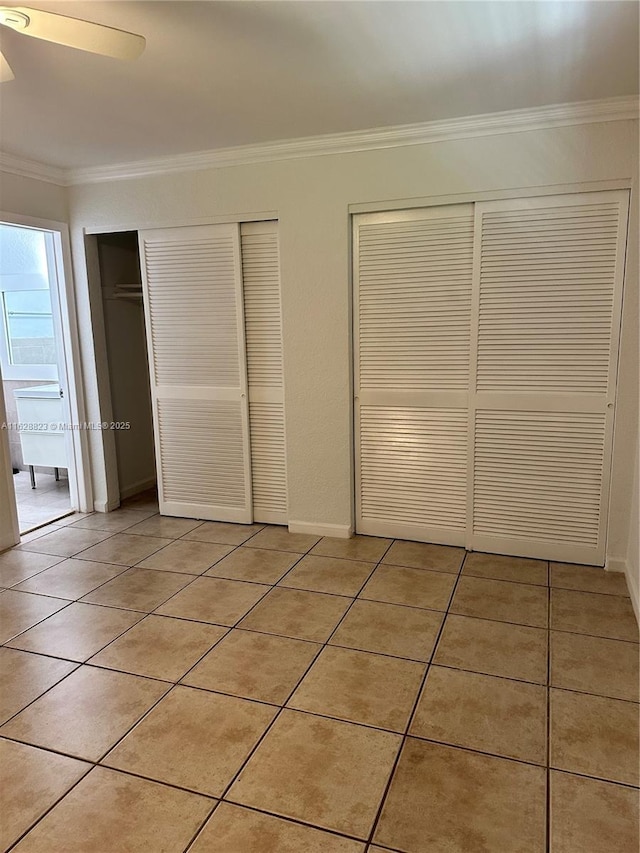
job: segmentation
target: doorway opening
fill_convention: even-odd
[[[75,449],[70,427],[69,385],[66,355],[70,348],[65,346],[62,296],[64,269],[60,234],[50,230],[0,221],[0,366],[7,417],[6,425],[20,535],[59,519],[79,508]]]
[[[95,241],[100,290],[93,312],[102,312],[102,322],[94,323],[99,335],[104,334],[102,344],[96,339],[96,346],[101,352],[98,363],[101,410],[111,428],[102,433],[106,461],[109,510],[125,501],[132,506],[138,497],[155,499],[156,473],[150,379],[137,231],[96,234],[90,239]]]

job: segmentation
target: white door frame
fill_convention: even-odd
[[[55,265],[52,288],[50,283],[51,300],[55,300],[54,313],[58,313],[62,330],[61,350],[60,383],[64,390],[69,421],[73,428],[69,430],[68,451],[70,455],[69,464],[69,482],[71,509],[83,512],[93,512],[93,498],[90,471],[90,460],[86,426],[86,412],[80,364],[80,348],[72,268],[68,223],[19,215],[11,212],[0,211],[0,223],[19,226],[50,232],[53,236]],[[8,453],[8,439],[6,435],[0,440]],[[11,478],[11,494],[15,495]]]

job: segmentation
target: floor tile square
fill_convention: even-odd
[[[279,705],[284,703],[321,648],[318,644],[266,634],[234,629],[225,636],[183,680],[183,684]]]
[[[283,588],[275,588],[240,622],[240,627],[257,631],[316,642],[325,642],[329,637],[353,600],[345,597]]]
[[[93,513],[71,523],[71,526],[75,529],[87,529],[103,531],[113,534],[121,532],[137,524],[153,514],[148,511],[136,511],[123,508],[120,508],[110,512],[97,512]]]
[[[233,545],[241,545],[262,529],[265,525],[259,524],[241,524],[206,521],[186,534],[181,538],[188,540]]]
[[[548,623],[548,591],[545,587],[481,578],[462,576],[459,582],[449,611],[455,614],[538,627],[546,628]]]
[[[550,684],[555,687],[632,701],[639,701],[639,646],[634,643],[570,633],[552,631],[550,635],[551,644],[550,673]]]
[[[14,587],[18,590],[71,600],[75,600],[90,592],[125,571],[126,567],[75,559],[67,559],[54,566],[26,580]]]
[[[447,609],[456,580],[454,575],[443,572],[381,564],[376,569],[359,596],[361,599],[374,600],[397,604],[443,611]]]
[[[371,601],[357,600],[353,605],[331,638],[330,645],[339,646],[426,662],[430,660],[443,619],[443,613]]]
[[[0,586],[10,587],[62,561],[62,557],[13,549],[0,553]]]
[[[39,696],[75,669],[75,664],[3,647],[0,651],[0,724],[5,722]]]
[[[311,553],[315,555],[372,562],[376,563],[381,560],[391,544],[394,540],[363,535],[356,535],[348,538],[323,537],[318,544],[313,547]]]
[[[592,850],[601,853],[636,853],[640,846],[639,831],[638,794],[635,790],[606,782],[551,770],[550,778],[550,836],[552,853],[587,853]]]
[[[377,843],[408,853],[446,853],[468,853],[481,850],[487,853],[544,853],[546,828],[546,782],[544,769],[504,759],[408,738],[405,744],[374,837]]]
[[[180,573],[160,572],[154,570],[133,568],[125,572],[106,584],[84,597],[83,601],[102,605],[146,612],[150,612],[160,605],[195,579],[195,576]]]
[[[547,561],[527,558],[473,552],[467,554],[463,568],[463,575],[488,578],[521,583],[548,586],[548,566]]]
[[[202,574],[211,566],[216,563],[233,550],[233,546],[181,540],[171,543],[138,564],[138,568],[149,568],[157,570],[183,572],[189,574]]]
[[[105,765],[212,796],[220,797],[273,719],[278,710],[274,707],[233,697],[177,686],[127,736],[103,761]]]
[[[195,519],[181,518],[159,515],[153,515],[127,528],[127,533],[133,535],[142,535],[176,539],[199,527],[202,522]]]
[[[356,596],[374,569],[375,564],[346,559],[310,555],[306,555],[297,564],[280,582],[279,586],[350,596]]]
[[[601,568],[590,566],[550,562],[550,586],[596,593],[618,595],[629,597],[628,587],[624,573],[607,571]]]
[[[559,769],[612,781],[637,786],[639,782],[638,758],[639,752],[639,706],[635,703],[555,689],[550,690],[550,766]]]
[[[158,614],[229,626],[233,626],[270,590],[269,586],[210,577],[200,577],[157,610]]]
[[[90,659],[92,665],[174,682],[180,679],[225,633],[225,629],[216,626],[151,615],[145,618]]]
[[[546,763],[546,738],[547,692],[544,686],[458,670],[431,666],[411,727],[411,735],[542,765]]]
[[[276,584],[296,562],[300,559],[300,555],[296,553],[243,547],[238,547],[227,556],[210,568],[205,575],[268,584]]]
[[[404,733],[426,670],[423,664],[366,652],[327,646],[321,653],[287,704],[295,709]]]
[[[5,850],[13,843],[91,768],[90,764],[25,745],[0,739],[0,789],[2,793],[2,819],[0,823],[0,849]]]
[[[545,684],[547,680],[547,632],[541,629],[452,615],[446,617],[445,625],[432,662],[438,664],[493,675]]]
[[[166,538],[133,536],[125,533],[118,533],[103,542],[88,549],[82,553],[82,559],[93,560],[102,562],[132,566],[169,544],[171,540]]]
[[[50,523],[20,534],[20,544],[26,544],[47,534],[60,529],[63,525],[56,523]],[[21,520],[21,516],[19,516],[19,524]]]
[[[300,553],[306,553],[319,541],[320,537],[304,534],[290,533],[286,527],[274,526],[270,526],[263,529],[246,542],[246,546],[266,549],[270,549]]]
[[[55,531],[18,547],[20,551],[26,551],[66,557],[71,557],[109,538],[111,534],[105,531],[87,530],[69,526]]]
[[[120,673],[82,666],[20,713],[0,729],[0,734],[76,757],[96,761],[126,733],[137,721],[169,688],[167,684]]]
[[[391,733],[284,709],[231,788],[227,798],[232,801],[363,839],[368,837],[401,742],[400,736]]]
[[[141,619],[143,614],[130,611],[79,603],[73,603],[22,634],[10,642],[11,647],[79,662],[85,661]]]
[[[624,597],[554,588],[551,592],[550,627],[553,629],[639,643],[638,626],[630,599]]]
[[[10,590],[0,591],[0,643],[5,643],[49,616],[67,606],[68,602],[64,600]]]
[[[364,844],[316,829],[238,806],[221,802],[194,844],[189,853],[281,853],[364,853]]]
[[[182,853],[210,812],[213,804],[210,799],[96,766],[14,849],[19,853],[51,853],[58,850],[67,853],[97,853],[101,851],[112,853],[142,853],[162,850],[162,853]]]
[[[384,556],[383,563],[422,569],[430,569],[445,572],[457,573],[461,567],[466,551],[462,548],[408,541],[396,540],[391,546]]]

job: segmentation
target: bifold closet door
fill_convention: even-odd
[[[247,385],[239,228],[237,224],[148,230],[139,233],[151,382],[160,510],[164,514],[233,522],[252,522],[252,503],[248,428]]]
[[[457,205],[393,213],[360,215],[354,218],[354,369],[356,469],[356,530],[361,533],[459,545],[465,544],[467,500],[468,404],[473,236],[473,205]]]
[[[470,425],[473,434],[469,449],[469,547],[478,550],[602,565],[604,561],[624,262],[627,230],[628,195],[627,191],[541,197],[476,204]]]
[[[241,224],[241,241],[248,380],[249,404],[249,419],[254,521],[268,523],[287,524],[287,503],[282,334],[278,234],[276,220]]]

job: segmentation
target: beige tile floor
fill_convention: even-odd
[[[29,471],[21,471],[13,476],[20,531],[27,531],[37,526],[45,524],[71,511],[71,505],[67,473],[64,469],[59,472],[59,480],[55,479],[54,473],[36,473],[36,489],[32,489]]]
[[[0,766],[3,797],[0,848],[25,853],[379,853],[638,853],[638,631],[623,577],[592,568],[465,552],[461,549],[367,537],[340,540],[288,534],[285,528],[211,523],[160,517],[153,499],[142,498],[109,515],[80,516],[27,536],[21,545],[0,555],[0,700]]]

